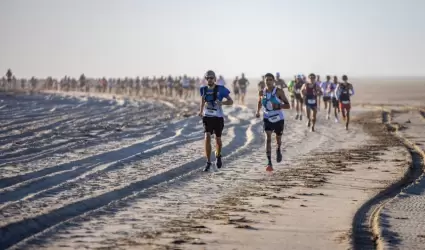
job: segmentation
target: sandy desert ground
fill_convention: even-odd
[[[0,93],[0,249],[8,249],[307,249],[423,249],[425,245],[425,180],[423,176],[425,141],[425,80],[384,82],[362,80],[355,84],[356,94],[353,98],[353,124],[347,132],[342,124],[326,119],[323,110],[318,114],[317,132],[309,132],[304,121],[295,121],[293,110],[288,111],[284,136],[284,160],[271,175],[264,171],[265,157],[261,120],[253,118],[256,99],[255,85],[251,87],[246,107],[238,104],[226,108],[225,129],[223,137],[223,169],[208,174],[201,171],[204,164],[202,124],[196,114],[197,102],[184,100],[135,100],[117,96],[74,93],[46,93],[33,95]]]

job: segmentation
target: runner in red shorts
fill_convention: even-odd
[[[354,89],[351,83],[348,83],[348,77],[344,74],[342,77],[343,82],[338,85],[335,92],[336,93],[336,97],[339,103],[339,107],[340,107],[343,118],[347,124],[345,126],[347,131],[348,129],[350,118],[351,100],[350,96],[354,95]]]

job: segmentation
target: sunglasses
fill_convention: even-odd
[[[212,77],[206,77],[207,80],[214,80],[216,78]]]

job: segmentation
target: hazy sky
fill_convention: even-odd
[[[290,76],[299,72],[316,72],[320,74],[346,74],[353,76],[404,75],[425,76],[425,0],[213,0],[7,0],[0,0],[0,72],[2,76],[9,66],[18,77],[78,75],[84,73],[88,76],[115,76],[176,75],[185,74],[200,76],[209,68],[226,77],[232,77],[244,71],[248,77],[258,77],[267,72],[279,72],[283,75]]]

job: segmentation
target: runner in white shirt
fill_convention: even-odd
[[[326,77],[326,81],[321,83],[320,87],[322,91],[323,95],[323,100],[325,108],[325,111],[327,111],[327,114],[326,119],[330,120],[331,105],[330,100],[331,102],[331,93],[330,88],[329,88],[332,83],[331,80],[331,78],[328,74]]]
[[[338,80],[337,76],[334,76],[333,82],[328,86],[328,92],[330,93],[332,104],[332,106],[334,110],[335,122],[338,123],[339,121],[338,117],[339,109],[339,105],[338,101],[336,97],[335,91],[339,83],[338,84]]]
[[[185,98],[188,98],[189,93],[190,89],[190,79],[185,75],[184,74],[182,81],[183,92]]]

